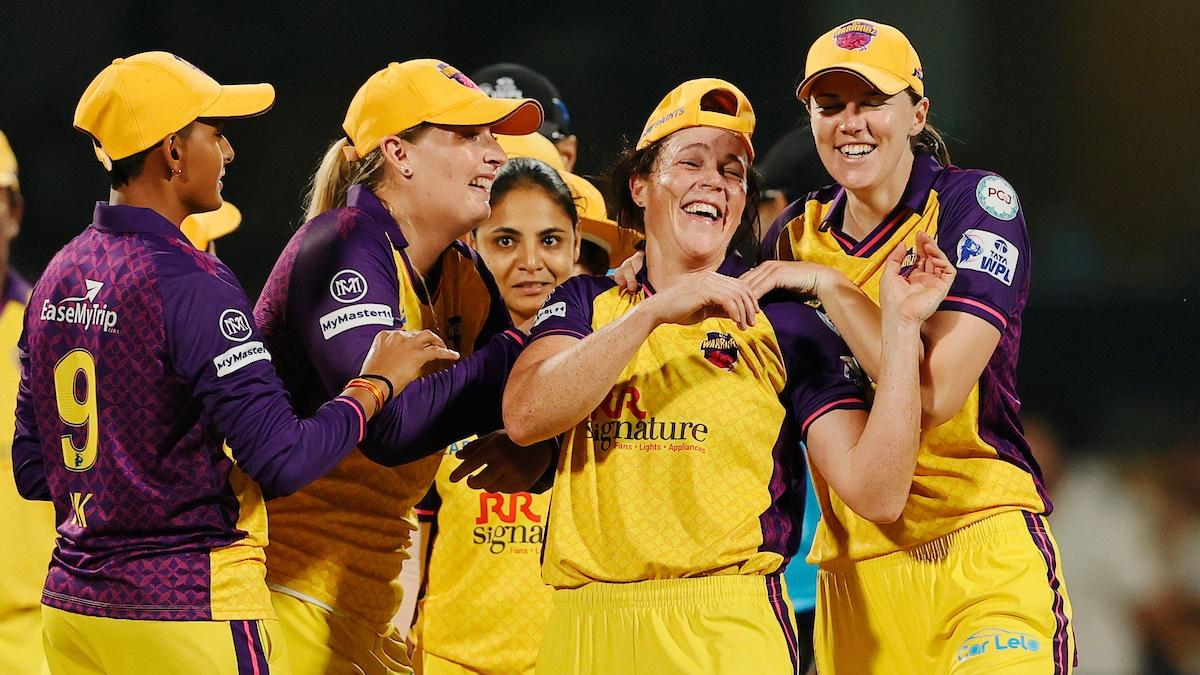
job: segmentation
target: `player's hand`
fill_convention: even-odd
[[[817,296],[823,285],[832,282],[832,275],[841,274],[833,269],[816,263],[797,261],[766,261],[743,274],[740,278],[749,285],[756,298],[760,298],[774,289],[785,289],[804,295]]]
[[[462,463],[451,472],[450,480],[456,483],[467,477],[467,485],[473,489],[509,493],[528,491],[545,473],[553,461],[557,459],[558,444],[555,438],[525,447],[515,444],[502,429],[474,440],[456,453]]]
[[[911,257],[903,244],[899,244],[888,256],[880,285],[880,300],[885,316],[890,314],[905,321],[922,322],[935,312],[946,296],[956,276],[957,270],[947,257],[926,233],[919,232]]]
[[[715,315],[734,320],[742,329],[754,325],[758,308],[757,299],[748,284],[739,279],[726,276],[713,271],[684,274],[675,285],[652,296],[642,303],[647,311],[652,311],[658,323],[690,324]]]
[[[386,377],[391,382],[396,393],[420,376],[423,368],[427,363],[437,360],[456,361],[460,356],[458,352],[448,349],[441,338],[429,330],[416,331],[396,330],[385,330],[376,334],[371,347],[364,361],[360,372],[380,375]]]
[[[642,251],[636,251],[616,268],[612,276],[619,287],[631,293],[636,293],[640,288],[640,283],[637,279],[637,275],[643,268],[645,264],[645,253]]]

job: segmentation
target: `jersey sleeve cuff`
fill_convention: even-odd
[[[958,295],[948,295],[939,307],[939,311],[958,311],[965,312],[983,319],[994,326],[1002,333],[1006,330],[1008,323],[1008,314],[995,306],[982,300]]]
[[[819,406],[805,417],[801,425],[801,435],[806,437],[807,431],[811,424],[824,415],[835,410],[867,410],[868,406],[865,400],[857,396],[845,396],[825,403]]]

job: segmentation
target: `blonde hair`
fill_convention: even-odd
[[[386,177],[386,165],[380,145],[357,160],[349,160],[344,149],[351,147],[348,139],[344,137],[333,142],[325,152],[311,179],[306,197],[305,221],[310,220],[328,211],[346,206],[348,189],[353,185],[360,184],[375,193],[384,184]],[[430,125],[423,123],[396,135],[404,141],[415,141]]]

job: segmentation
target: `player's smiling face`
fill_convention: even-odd
[[[448,126],[434,125],[407,146],[407,166],[412,171],[411,181],[413,206],[426,222],[436,222],[455,231],[455,237],[465,236],[490,215],[489,201],[491,186],[499,167],[507,158],[487,126]]]
[[[928,108],[927,98],[914,105],[907,91],[890,96],[877,91],[872,84],[852,73],[837,71],[821,76],[813,83],[807,104],[815,143],[824,166],[837,183],[850,190],[870,190],[885,184],[899,170],[906,175],[913,158],[909,140],[923,129]]]
[[[740,139],[731,132],[710,127],[691,127],[676,132],[667,137],[660,150],[653,171],[647,176],[633,176],[630,185],[634,201],[644,206],[644,221],[648,244],[670,256],[679,255],[695,267],[720,260],[740,221],[746,204],[747,176],[749,165],[747,149]]]
[[[226,165],[234,159],[234,152],[223,132],[225,122],[218,120],[196,120],[187,133],[179,134],[176,141],[181,150],[180,175],[172,179],[176,192],[188,213],[200,213],[215,210],[223,204],[221,193]]]
[[[502,297],[517,325],[533,316],[553,289],[572,275],[573,265],[578,256],[579,243],[573,223],[568,215],[543,188],[536,186],[523,186],[512,189],[493,205],[491,217],[475,230],[471,241],[496,279]]]

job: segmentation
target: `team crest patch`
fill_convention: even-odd
[[[993,174],[982,178],[977,185],[976,192],[977,200],[981,207],[991,215],[999,220],[1008,221],[1016,217],[1019,210],[1019,202],[1013,187],[1004,179]]]
[[[864,21],[851,21],[839,27],[833,35],[835,45],[839,48],[850,51],[865,51],[878,33],[878,29],[872,23]]]
[[[436,65],[440,72],[448,78],[453,80],[471,89],[480,90],[479,86],[468,77],[453,67],[443,62]]]
[[[708,332],[706,338],[700,346],[706,360],[718,367],[733,372],[738,356],[738,348],[733,338],[730,334],[718,332]]]
[[[1012,283],[1013,273],[1017,266],[1020,252],[1012,243],[998,234],[978,229],[970,229],[963,233],[956,247],[958,254],[957,268],[961,270],[973,270],[989,274],[1010,287]]]

